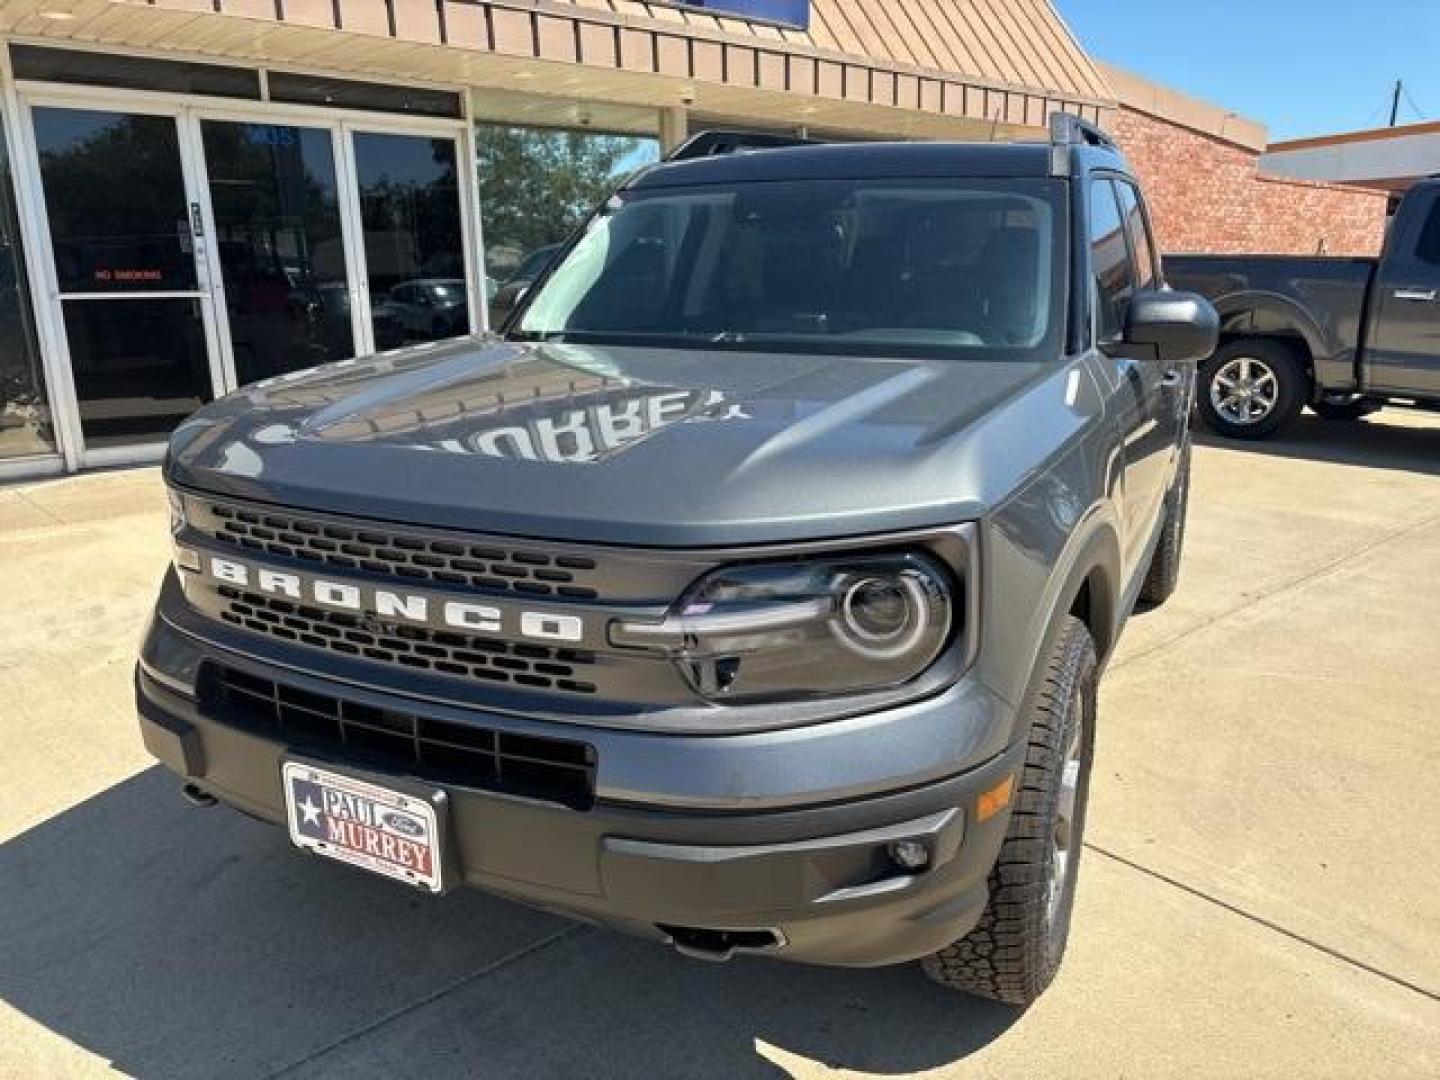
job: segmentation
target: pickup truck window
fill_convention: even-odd
[[[1440,266],[1440,200],[1436,200],[1421,231],[1415,254],[1419,261],[1435,266]]]
[[[1142,209],[1137,189],[1128,182],[1116,180],[1114,185],[1118,193],[1134,258],[1136,274],[1136,286],[1141,289],[1153,288],[1157,278],[1153,244],[1149,235],[1147,219]]]
[[[1118,340],[1123,331],[1126,307],[1136,287],[1134,270],[1113,183],[1108,178],[1098,178],[1091,181],[1089,233],[1097,298],[1097,334],[1100,341]]]
[[[613,199],[528,304],[512,336],[517,338],[695,348],[1034,360],[1057,356],[1065,293],[1065,205],[1063,184],[1047,179],[961,179],[937,181],[879,180],[772,181],[638,190]]]

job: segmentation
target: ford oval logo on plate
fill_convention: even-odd
[[[382,818],[383,823],[389,828],[399,833],[413,838],[417,838],[423,835],[425,830],[421,824],[409,817],[394,813],[385,813]]]

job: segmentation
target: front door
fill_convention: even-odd
[[[184,417],[216,394],[219,384],[214,311],[205,265],[205,231],[194,177],[187,164],[178,113],[127,111],[37,103],[30,108],[53,270],[50,303],[57,305],[74,392],[68,411],[71,443],[81,464],[123,459],[137,447],[158,445]]]
[[[1123,341],[1126,309],[1137,288],[1153,287],[1156,270],[1152,250],[1143,261],[1136,258],[1135,224],[1145,227],[1135,202],[1123,201],[1116,181],[1105,176],[1092,179],[1087,209],[1096,314],[1096,333],[1100,362],[1113,391],[1106,406],[1123,439],[1123,554],[1127,579],[1142,570],[1141,563],[1154,534],[1160,506],[1165,495],[1173,451],[1179,440],[1180,408],[1173,396],[1178,390],[1154,361],[1126,356]]]
[[[1376,294],[1375,315],[1367,348],[1367,388],[1405,395],[1440,397],[1440,192],[1415,192],[1409,199],[1429,199],[1431,205],[1414,209],[1423,222],[1417,234],[1396,237],[1381,260],[1374,287]]]

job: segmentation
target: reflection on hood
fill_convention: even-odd
[[[867,532],[966,519],[995,490],[1009,492],[1031,462],[1033,427],[1073,428],[1098,409],[1088,384],[1071,369],[1022,363],[489,341],[472,338],[346,362],[253,385],[202,410],[173,437],[166,474],[181,486],[286,506],[487,532],[640,544],[742,543]]]
[[[449,378],[413,397],[361,412],[351,411],[333,420],[316,418],[306,425],[305,436],[327,442],[368,442],[379,436],[404,437],[417,448],[555,463],[583,464],[597,462],[672,424],[683,421],[744,418],[741,408],[729,404],[723,391],[703,387],[685,388],[640,382],[594,360],[594,353],[554,346],[545,359],[533,356],[511,363],[480,378],[468,377],[462,389]],[[271,395],[271,403],[287,400],[315,406],[313,391],[298,387]],[[581,361],[574,367],[556,361]]]

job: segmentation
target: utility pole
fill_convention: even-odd
[[[1392,128],[1396,126],[1398,118],[1398,114],[1403,87],[1403,81],[1397,79],[1393,90],[1389,124]]]

